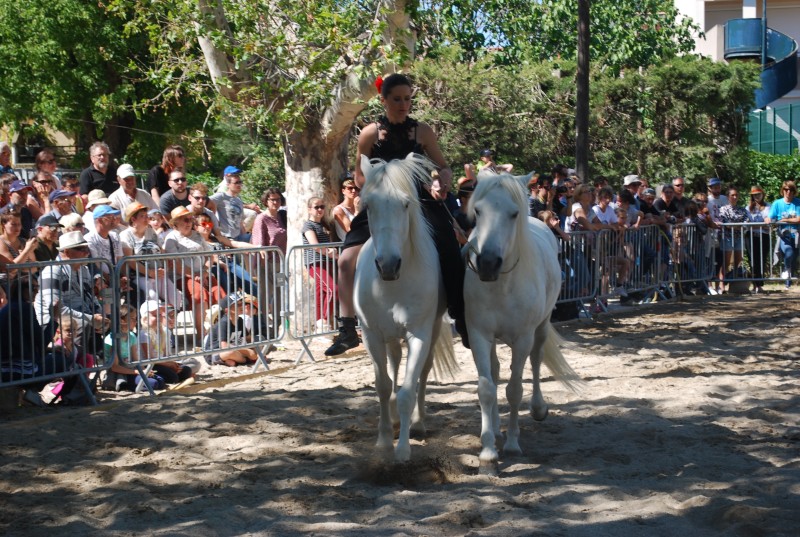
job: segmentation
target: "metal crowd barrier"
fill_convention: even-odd
[[[136,352],[139,360],[123,365],[137,370],[144,377],[148,376],[153,365],[167,361],[190,367],[196,373],[205,363],[213,363],[220,348],[212,348],[212,330],[223,314],[220,308],[226,297],[240,299],[233,302],[228,311],[228,316],[241,334],[227,342],[227,350],[253,349],[258,357],[253,367],[253,373],[261,366],[269,370],[267,354],[271,346],[284,337],[283,308],[285,294],[284,261],[282,252],[274,247],[254,247],[192,253],[142,255],[121,258],[115,267],[113,278],[114,303],[133,306],[136,323],[131,326],[137,337],[135,350],[131,338],[120,339],[118,318],[112,319],[121,357]],[[148,312],[149,306],[142,307],[155,301],[167,307]],[[255,297],[256,307],[247,309],[245,295]],[[141,383],[139,389],[153,391],[149,383]]]
[[[53,395],[68,401],[71,396],[80,397],[81,387],[87,400],[96,405],[94,391],[101,372],[110,368],[113,361],[104,350],[104,337],[117,310],[117,303],[103,299],[101,290],[105,282],[102,274],[111,272],[112,266],[104,259],[88,258],[37,263],[15,264],[9,274],[11,278],[4,287],[9,302],[0,318],[0,331],[2,338],[0,353],[0,388],[15,387],[29,388],[38,392],[54,381],[63,381],[53,387]],[[80,387],[73,387],[72,377],[77,377]]]
[[[313,362],[314,356],[308,344],[315,339],[321,339],[327,343],[333,334],[338,333],[337,320],[339,313],[338,288],[338,256],[341,252],[342,242],[295,246],[287,253],[287,275],[289,279],[290,300],[293,306],[290,313],[291,336],[302,344],[302,348],[296,359],[298,364],[305,355]]]

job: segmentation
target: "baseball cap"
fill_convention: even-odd
[[[721,185],[722,183],[722,181],[718,178],[714,177],[709,179],[707,184],[710,186]]]
[[[9,193],[19,192],[26,190],[32,190],[32,188],[21,180],[17,180],[12,182],[9,188]]]
[[[123,164],[118,167],[117,172],[117,178],[124,179],[130,177],[135,177],[134,167],[130,164]]]
[[[36,227],[63,227],[55,216],[51,214],[45,214],[38,219],[36,223]]]
[[[646,188],[645,190],[644,188],[643,195],[646,196],[654,196],[657,194],[656,193],[655,189],[651,188]]]
[[[635,184],[641,184],[641,180],[639,176],[634,174],[629,174],[631,175],[626,175],[624,178],[624,186],[627,186]]]
[[[121,212],[109,205],[101,205],[94,208],[92,212],[94,218],[101,218],[106,216],[117,215],[121,214]]]
[[[234,166],[227,166],[224,170],[224,175],[237,175],[242,173],[242,170]]]
[[[480,155],[482,157],[490,157],[494,155],[494,151],[488,148],[486,149],[481,150]]]
[[[65,190],[55,190],[49,194],[48,198],[51,203],[55,200],[74,196],[77,194],[71,191]]]
[[[143,317],[147,316],[150,313],[166,307],[165,305],[156,300],[146,300],[140,305],[139,312],[140,316]]]

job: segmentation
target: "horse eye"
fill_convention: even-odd
[[[475,208],[474,210],[476,217],[480,215],[480,210],[479,208]]]
[[[404,204],[405,209],[408,209],[410,204],[409,200],[408,202],[407,200]]]
[[[519,214],[519,211],[514,211],[516,212],[512,213],[510,217],[512,220],[517,218]]]

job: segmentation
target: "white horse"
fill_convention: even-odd
[[[357,260],[354,295],[356,310],[361,323],[364,343],[373,361],[380,404],[380,416],[377,448],[391,450],[393,443],[392,403],[396,404],[400,425],[398,444],[394,452],[396,461],[403,462],[410,459],[410,432],[425,434],[425,396],[427,377],[435,361],[438,372],[452,372],[456,367],[450,329],[441,321],[446,305],[439,262],[429,226],[423,216],[416,187],[417,180],[430,185],[430,161],[418,155],[411,154],[404,159],[387,162],[362,158],[361,164],[366,180],[361,196],[361,209],[368,212],[371,237],[364,245]],[[408,352],[402,387],[397,391],[397,379],[402,353],[401,340],[406,339]],[[396,391],[396,400],[390,400]]]
[[[464,293],[466,319],[473,356],[479,376],[478,392],[482,414],[480,468],[481,473],[496,473],[498,456],[494,437],[501,435],[497,398],[499,367],[494,340],[499,339],[512,348],[511,376],[506,389],[510,410],[510,420],[503,450],[506,455],[520,454],[518,414],[522,396],[522,374],[526,359],[530,357],[534,381],[530,408],[534,419],[541,421],[547,416],[548,409],[540,390],[540,367],[542,359],[557,379],[574,389],[578,377],[564,359],[558,347],[559,337],[551,325],[550,317],[561,286],[561,272],[558,260],[558,245],[552,233],[543,222],[528,217],[528,206],[525,186],[530,176],[520,177],[482,173],[469,203],[468,213],[476,222],[464,251],[468,259]]]

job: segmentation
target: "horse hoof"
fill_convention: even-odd
[[[546,405],[542,408],[532,408],[531,413],[533,418],[537,421],[543,421],[548,417],[549,409]]]
[[[478,471],[479,475],[497,476],[499,473],[499,466],[497,461],[480,461],[479,467]]]
[[[504,447],[503,452],[503,456],[506,457],[517,457],[523,455],[522,450],[518,448],[514,448]]]

